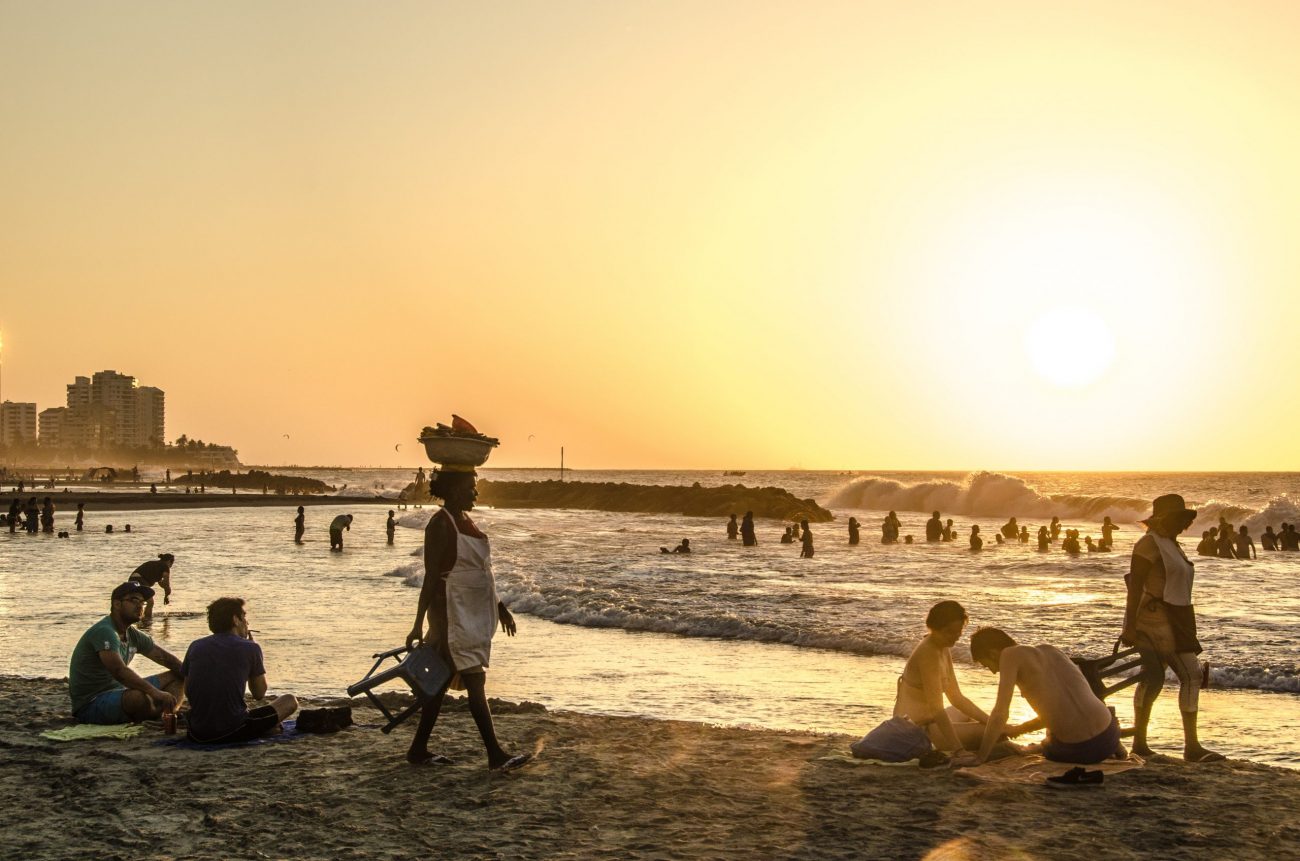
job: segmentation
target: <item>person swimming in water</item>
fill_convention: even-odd
[[[741,521],[740,531],[743,547],[756,546],[757,544],[753,515],[752,511],[746,511]]]
[[[800,558],[813,558],[814,552],[813,537],[807,520],[803,520],[800,524],[802,532]]]
[[[1235,536],[1233,526],[1225,521],[1219,527],[1217,547],[1219,558],[1230,559],[1237,559]]]
[[[1240,526],[1236,544],[1236,550],[1238,558],[1243,559],[1257,558],[1258,555],[1253,541],[1249,535],[1247,525]]]
[[[926,542],[939,542],[943,537],[944,529],[943,524],[940,518],[940,512],[936,510],[932,512],[932,517],[926,522],[925,526]]]
[[[980,527],[977,525],[972,525],[969,542],[970,548],[973,551],[981,550],[984,542],[980,536]]]
[[[1112,548],[1113,544],[1113,534],[1118,528],[1112,521],[1111,516],[1105,516],[1101,527],[1102,535],[1100,543],[1104,550],[1108,550]]]
[[[666,547],[660,547],[661,554],[691,554],[691,549],[689,539],[683,538],[679,545],[670,550]]]
[[[901,522],[894,511],[890,510],[882,523],[882,544],[888,544],[897,543],[901,527]]]
[[[858,545],[860,541],[860,525],[855,517],[850,517],[848,523],[848,543],[851,545]]]
[[[955,534],[953,520],[947,518],[942,535],[942,541],[949,542],[955,540]]]
[[[1070,529],[1066,531],[1066,536],[1062,543],[1062,550],[1068,554],[1073,555],[1077,555],[1081,553],[1081,548],[1077,530]]]
[[[1058,540],[1060,533],[1062,527],[1058,517],[1053,516],[1050,523],[1049,527],[1051,542],[1054,543]]]
[[[1265,527],[1265,531],[1261,536],[1261,548],[1267,551],[1277,551],[1277,537],[1273,530],[1271,524]]]
[[[294,530],[295,528],[294,541],[295,544],[302,544],[305,530],[305,511],[304,506],[297,506],[297,513],[294,522]]]
[[[1217,542],[1215,536],[1215,531],[1213,528],[1208,530],[1203,530],[1201,540],[1198,544],[1196,550],[1198,555],[1213,557],[1218,555],[1217,548]]]
[[[1002,526],[1000,532],[1003,537],[1008,540],[1015,539],[1019,533],[1019,528],[1016,517],[1011,517],[1007,523]]]
[[[737,519],[737,514],[732,513],[726,526],[726,532],[728,540],[736,540],[739,536],[739,525]]]
[[[1038,551],[1048,551],[1050,543],[1048,529],[1046,526],[1040,526],[1037,536],[1038,546]]]
[[[780,544],[794,544],[794,539],[792,527],[786,526],[780,540]]]

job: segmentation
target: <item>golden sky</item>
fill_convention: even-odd
[[[245,462],[414,466],[418,428],[459,412],[504,441],[492,466],[553,465],[563,444],[571,467],[1030,469],[1299,469],[1292,373],[1300,356],[1300,3],[1054,3],[462,2],[2,3],[0,7],[0,330],[5,398],[59,406],[71,377],[111,367],[167,391],[167,432],[235,444]]]

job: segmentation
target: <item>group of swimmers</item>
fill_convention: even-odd
[[[1219,525],[1202,532],[1202,537],[1197,546],[1197,555],[1230,559],[1249,559],[1258,557],[1258,552],[1246,526],[1235,527],[1221,516]],[[1271,525],[1266,526],[1260,540],[1262,548],[1267,551],[1282,551],[1293,552],[1300,551],[1300,535],[1295,530],[1295,525],[1283,522],[1279,533],[1274,533]]]
[[[23,504],[17,496],[13,498],[6,513],[0,511],[0,525],[7,525],[10,533],[16,533],[20,526],[26,533],[33,534],[42,533],[51,534],[55,533],[55,517],[56,509],[52,497],[46,496],[39,504],[37,497],[32,496]],[[84,503],[78,503],[75,521],[76,532],[84,531]],[[59,537],[67,537],[67,532],[62,532]]]

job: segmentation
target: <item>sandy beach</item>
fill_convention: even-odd
[[[507,776],[487,772],[473,724],[461,703],[449,704],[434,740],[455,765],[412,768],[402,758],[412,725],[383,736],[373,709],[356,707],[358,726],[336,735],[212,752],[170,748],[153,727],[134,739],[53,742],[38,733],[70,725],[65,681],[0,678],[0,804],[21,814],[5,823],[5,855],[24,858],[181,859],[275,858],[311,859],[492,858],[1088,858],[1300,858],[1300,829],[1293,816],[1300,803],[1300,774],[1240,760],[1197,768],[1162,755],[1091,790],[1055,791],[1045,787],[981,782],[965,774],[853,763],[844,756],[850,738],[546,711],[539,706],[494,702],[499,733],[513,749],[537,751],[534,764]]]

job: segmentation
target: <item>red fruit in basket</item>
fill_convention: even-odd
[[[453,418],[452,427],[455,431],[467,433],[478,433],[476,428],[468,421],[457,415],[453,414]]]

